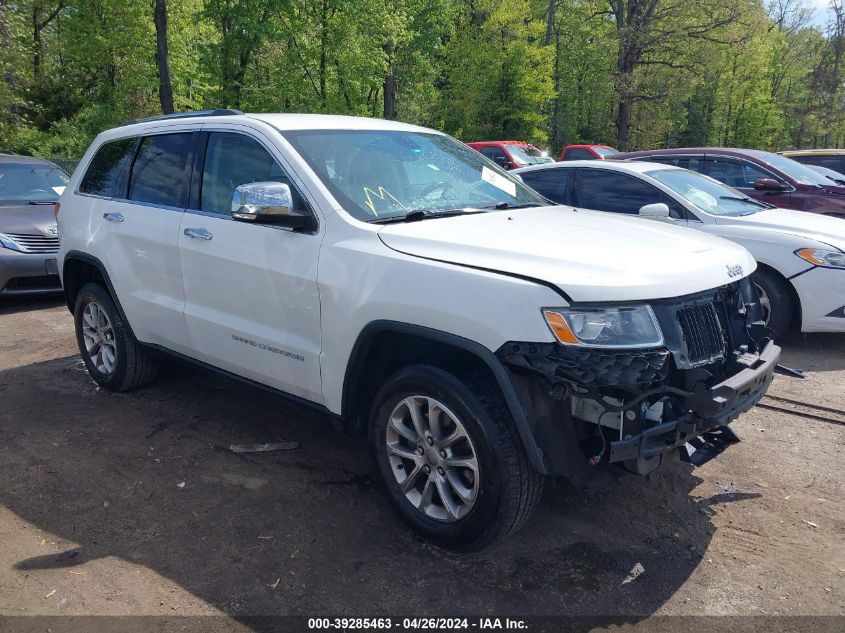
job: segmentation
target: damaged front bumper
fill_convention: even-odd
[[[618,463],[642,475],[659,465],[664,454],[686,447],[682,457],[700,449],[721,449],[735,438],[726,425],[758,402],[768,390],[781,350],[768,338],[769,333],[759,319],[761,313],[751,281],[746,279],[705,293],[650,303],[664,335],[664,345],[652,348],[608,348],[552,343],[508,342],[496,352],[507,371],[524,410],[546,474],[567,476],[577,484],[593,478],[599,464]]]
[[[780,354],[780,348],[770,341],[760,354],[751,362],[749,367],[710,388],[695,392],[689,399],[693,412],[678,419],[662,422],[647,428],[636,435],[610,443],[609,462],[636,462],[641,464],[672,449],[683,447],[692,440],[728,424],[740,414],[754,406],[765,394],[772,379]]]

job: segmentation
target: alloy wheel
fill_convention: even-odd
[[[114,370],[117,351],[113,326],[103,307],[98,303],[93,301],[85,305],[82,316],[82,335],[86,351],[95,368],[104,375],[110,375]]]
[[[478,459],[472,442],[464,426],[453,412],[436,399],[421,395],[403,398],[393,409],[386,427],[386,449],[392,472],[402,492],[410,503],[422,513],[433,519],[444,522],[455,522],[466,516],[472,509],[478,497],[480,478]]]

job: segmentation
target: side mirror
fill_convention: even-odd
[[[778,192],[783,192],[786,188],[783,184],[772,178],[759,178],[754,183],[754,189],[759,191]]]
[[[294,212],[293,207],[293,199],[291,190],[289,185],[278,182],[255,182],[238,186],[234,191],[231,206],[232,216],[235,220],[254,223],[273,224],[298,229],[316,229],[316,221],[310,213]]]
[[[671,223],[675,222],[673,218],[670,215],[670,210],[667,204],[663,203],[652,203],[644,206],[640,208],[638,213],[640,217]]]

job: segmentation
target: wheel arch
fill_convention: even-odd
[[[100,284],[110,295],[131,338],[137,340],[121,305],[107,271],[102,262],[97,258],[89,254],[78,251],[69,251],[63,259],[62,282],[67,306],[70,312],[73,313],[78,293],[85,284],[91,282]]]
[[[763,270],[777,277],[785,286],[790,294],[793,301],[793,312],[791,324],[798,327],[800,330],[802,319],[802,308],[801,299],[795,287],[790,278],[786,276],[773,266],[764,262],[757,260],[758,270]]]
[[[422,362],[429,363],[460,375],[469,372],[484,372],[492,381],[512,416],[524,448],[531,464],[539,473],[546,474],[547,470],[520,400],[505,368],[492,352],[478,342],[453,334],[422,326],[393,321],[380,320],[369,323],[360,333],[352,349],[344,378],[341,404],[343,417],[355,432],[365,432],[372,399],[386,377],[404,365]]]

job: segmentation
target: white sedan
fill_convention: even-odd
[[[845,220],[806,212],[781,209],[753,199],[707,176],[681,168],[648,162],[574,161],[525,167],[512,172],[545,197],[560,204],[609,212],[633,214],[666,221],[723,237],[743,245],[759,263],[753,279],[759,290],[768,326],[779,337],[798,321],[803,332],[845,331]]]

